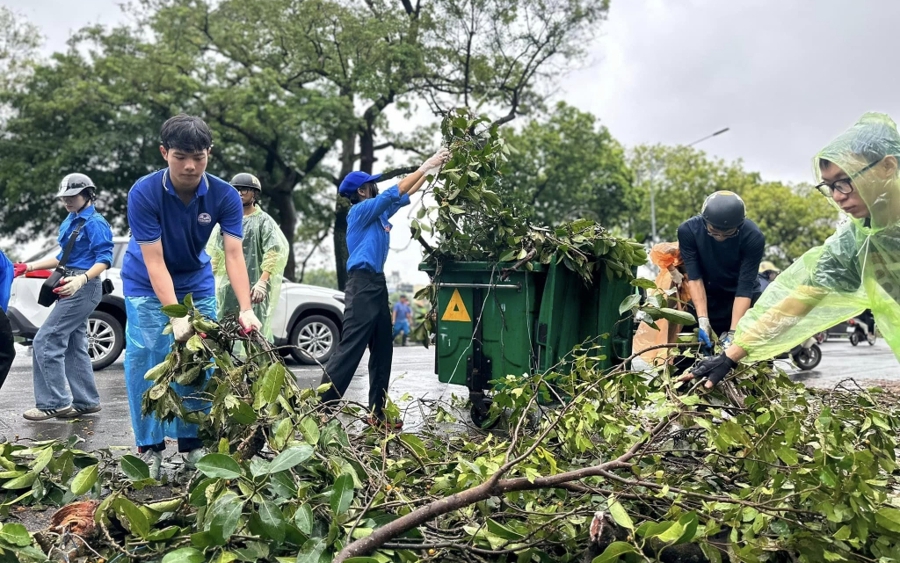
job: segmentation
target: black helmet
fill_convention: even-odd
[[[239,173],[232,178],[230,183],[234,188],[238,189],[242,187],[255,189],[261,192],[261,183],[257,177],[248,173]]]
[[[67,197],[81,194],[85,190],[89,190],[93,193],[95,186],[92,180],[86,175],[79,173],[73,173],[65,176],[61,181],[59,185],[56,197]]]
[[[742,199],[738,195],[733,192],[724,190],[715,192],[707,197],[703,205],[701,213],[704,219],[708,224],[717,229],[728,230],[740,227],[744,221],[745,215],[745,205]]]

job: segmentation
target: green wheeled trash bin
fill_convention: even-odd
[[[419,267],[430,274],[436,287],[435,370],[441,382],[467,386],[470,393],[472,419],[479,426],[486,421],[491,399],[484,393],[491,388],[490,381],[510,375],[528,375],[536,369],[536,354],[531,342],[546,274],[543,266],[535,265],[533,272],[525,269],[505,272],[513,264],[493,264],[485,262],[442,262],[439,269],[425,263]]]
[[[435,370],[440,382],[467,386],[469,390],[472,420],[481,427],[489,419],[491,381],[505,379],[508,375],[525,376],[551,369],[577,345],[587,341],[596,342],[604,358],[600,367],[610,367],[630,354],[632,327],[630,314],[619,315],[618,308],[624,297],[635,290],[626,277],[609,279],[604,272],[597,272],[590,286],[580,276],[561,265],[532,263],[530,269],[510,270],[514,263],[463,262],[443,261],[439,266],[424,263],[418,268],[429,273],[436,288]]]

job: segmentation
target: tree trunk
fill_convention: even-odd
[[[277,211],[277,218],[281,230],[287,239],[289,244],[288,260],[283,275],[294,282],[295,278],[295,258],[293,248],[295,238],[297,217],[293,199],[293,189],[296,184],[297,178],[296,171],[291,170],[289,174],[271,190],[270,196],[272,204]]]
[[[345,288],[348,280],[346,266],[349,255],[346,242],[347,226],[347,215],[350,207],[347,198],[338,195],[335,206],[335,218],[333,232],[334,253],[338,287],[342,292]],[[338,184],[353,168],[356,137],[355,133],[348,133],[343,143],[341,160],[342,164],[340,173],[337,179]]]

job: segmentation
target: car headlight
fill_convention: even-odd
[[[332,297],[336,300],[342,303],[342,304],[345,303],[345,295],[343,294],[336,294]]]

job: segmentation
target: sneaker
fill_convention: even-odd
[[[56,415],[60,418],[76,418],[83,415],[96,413],[101,411],[102,409],[100,405],[89,407],[72,407],[70,412],[64,414]]]
[[[184,467],[192,471],[196,469],[196,466],[200,459],[201,459],[208,453],[205,448],[197,448],[190,451],[183,455],[184,463]]]
[[[150,450],[140,453],[140,459],[148,465],[150,472],[150,477],[154,479],[159,480],[161,472],[162,458],[162,451]]]
[[[403,421],[401,420],[389,421],[374,415],[369,415],[365,422],[371,427],[386,430],[393,430],[398,431],[403,428]]]
[[[67,414],[73,410],[71,406],[68,406],[61,409],[44,409],[32,408],[23,413],[23,417],[28,420],[35,421],[41,421],[63,416]]]

